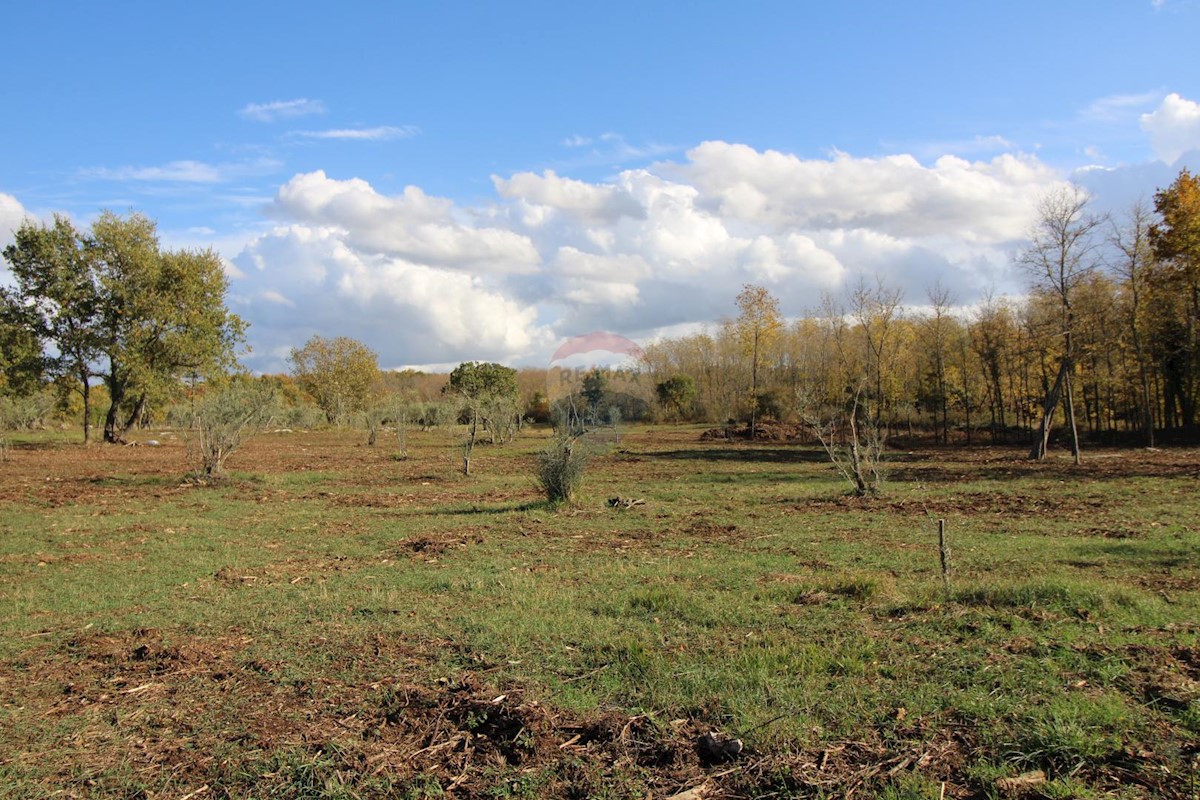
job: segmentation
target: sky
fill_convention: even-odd
[[[1200,0],[1059,0],[1055,2],[514,2],[158,3],[16,3],[5,10],[6,67],[0,85],[0,246],[26,217],[45,221],[62,212],[84,227],[103,210],[155,218],[163,247],[216,249],[230,279],[228,306],[250,323],[243,363],[256,372],[287,371],[287,353],[314,335],[354,337],[378,351],[381,367],[446,368],[466,359],[544,366],[564,339],[609,330],[640,342],[687,333],[736,313],[734,298],[744,283],[765,285],[794,318],[861,281],[883,280],[919,307],[936,280],[966,308],[986,294],[1020,294],[1027,279],[1013,266],[1043,195],[1073,181],[1090,191],[1096,211],[1117,211],[1169,184],[1184,166],[1200,170]]]

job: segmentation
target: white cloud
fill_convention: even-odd
[[[490,202],[467,208],[411,185],[395,195],[382,194],[364,179],[333,179],[321,171],[296,175],[280,188],[269,210],[280,226],[250,242],[236,262],[245,277],[235,281],[258,353],[298,344],[314,332],[355,336],[378,350],[384,364],[430,364],[482,358],[528,362],[549,356],[556,338],[598,329],[638,335],[700,324],[734,313],[733,299],[744,282],[762,283],[779,297],[784,314],[796,315],[815,308],[823,291],[837,291],[860,275],[877,273],[916,300],[937,276],[966,303],[986,287],[1012,291],[1011,252],[1019,246],[1041,194],[1063,178],[1033,156],[1004,154],[976,162],[946,155],[927,166],[908,155],[860,159],[841,152],[818,160],[722,142],[706,142],[691,150],[682,162],[626,170],[606,181],[584,181],[551,171],[492,176],[497,196]]]
[[[1169,164],[1173,164],[1186,152],[1200,148],[1200,104],[1184,98],[1176,93],[1171,93],[1164,98],[1156,110],[1141,116],[1141,128],[1150,136],[1153,149],[1158,158]]]
[[[409,125],[403,126],[380,126],[365,128],[351,128],[320,130],[298,131],[292,135],[304,138],[335,140],[380,141],[413,137],[421,132],[417,126]]]
[[[1164,92],[1157,90],[1139,93],[1125,94],[1115,94],[1097,99],[1087,106],[1080,114],[1086,119],[1103,122],[1114,122],[1121,121],[1162,99]]]
[[[265,103],[249,103],[239,111],[240,115],[251,120],[261,122],[272,122],[277,120],[326,113],[326,107],[322,101],[301,98],[287,101],[278,100]]]
[[[706,142],[688,152],[690,161],[679,173],[699,187],[721,215],[750,223],[769,224],[777,229],[810,228],[866,227],[904,236],[950,235],[982,243],[1000,243],[1018,238],[1027,230],[1035,200],[1059,179],[1055,172],[1031,156],[1004,154],[985,162],[972,162],[946,155],[927,168],[909,155],[895,155],[882,158],[855,158],[839,152],[830,159],[808,160],[775,151],[759,152],[747,146],[718,142]]]
[[[24,207],[14,196],[0,192],[0,251],[14,241],[14,234],[28,215]],[[11,273],[5,260],[0,257],[0,286],[10,285],[11,281]]]
[[[517,302],[479,276],[424,265],[389,256],[368,254],[347,245],[340,229],[294,225],[278,228],[254,240],[239,257],[252,298],[249,311],[257,323],[251,332],[258,351],[267,353],[301,343],[315,332],[359,338],[378,350],[383,366],[448,362],[468,358],[508,358],[551,344],[548,332],[537,323],[538,309]],[[278,360],[258,366],[265,369],[285,369]]]
[[[634,217],[642,216],[644,210],[629,193],[621,188],[610,184],[592,184],[582,181],[559,177],[553,170],[547,170],[540,176],[533,173],[517,173],[507,180],[493,174],[492,181],[501,197],[522,200],[525,204],[559,210],[589,221],[612,221],[624,215]]]
[[[267,302],[292,308],[295,308],[295,303],[278,291],[268,289],[261,292],[260,297]]]
[[[429,196],[415,186],[407,187],[402,195],[391,197],[380,195],[366,182],[359,179],[334,180],[319,171],[296,176],[281,188],[274,209],[276,215],[318,225],[334,225],[344,229],[347,243],[366,252],[402,258],[412,262],[453,269],[506,273],[530,272],[540,259],[533,243],[523,235],[499,227],[474,227],[458,220],[451,201]]]
[[[24,207],[14,196],[0,192],[0,249],[9,244],[13,241],[13,234],[28,215]]]
[[[275,171],[281,166],[281,162],[268,158],[261,158],[250,161],[212,164],[191,160],[181,160],[154,166],[93,167],[80,170],[79,176],[86,179],[125,182],[154,183],[216,184],[244,177],[268,174]]]

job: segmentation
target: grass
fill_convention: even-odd
[[[1079,469],[1064,459],[1032,465],[1016,449],[898,453],[883,498],[846,498],[839,478],[811,447],[701,444],[698,428],[634,428],[610,453],[593,459],[576,502],[555,509],[541,499],[532,476],[548,432],[529,431],[510,447],[479,447],[470,478],[458,474],[458,448],[451,432],[413,433],[407,460],[350,432],[260,436],[230,460],[231,480],[213,487],[189,483],[181,442],[155,448],[82,447],[59,436],[16,438],[0,478],[0,782],[12,797],[179,797],[206,787],[198,797],[662,797],[707,781],[724,796],[939,796],[996,796],[998,779],[1043,769],[1042,796],[1187,796],[1191,753],[1200,743],[1200,543],[1197,451],[1102,453]],[[734,763],[708,763],[694,742],[709,730],[744,739],[746,753]],[[949,592],[943,589],[936,551],[936,518],[946,519],[953,567]],[[606,506],[616,496],[646,500],[627,510]]]

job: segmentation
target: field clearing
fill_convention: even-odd
[[[182,434],[153,431],[161,447],[85,447],[59,433],[17,438],[0,470],[0,786],[5,797],[183,798],[666,797],[700,786],[704,797],[1015,797],[1011,779],[1040,769],[1046,778],[1023,796],[1195,798],[1200,724],[1200,450],[1087,450],[1082,468],[1060,452],[1045,464],[1026,461],[1020,448],[893,450],[884,496],[854,499],[818,449],[802,445],[701,442],[698,426],[631,427],[588,471],[582,498],[565,508],[547,508],[533,484],[533,461],[549,432],[529,430],[508,447],[478,446],[469,478],[460,474],[456,430],[411,434],[406,460],[385,437],[372,449],[356,431],[261,435],[230,459],[231,480],[211,487],[190,479]],[[942,585],[935,520],[945,519],[953,565],[948,589]],[[702,742],[709,732],[745,743],[735,758]],[[613,497],[645,501],[628,509],[607,506]]]

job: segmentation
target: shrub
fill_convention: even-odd
[[[582,481],[588,460],[588,454],[578,436],[560,435],[555,436],[547,447],[539,453],[537,464],[537,483],[550,503],[557,504],[571,500]]]
[[[196,427],[198,432],[199,456],[203,473],[217,478],[223,473],[225,460],[246,441],[263,430],[270,424],[278,407],[274,388],[264,384],[245,381],[236,381],[228,387],[208,394],[196,407]]]

